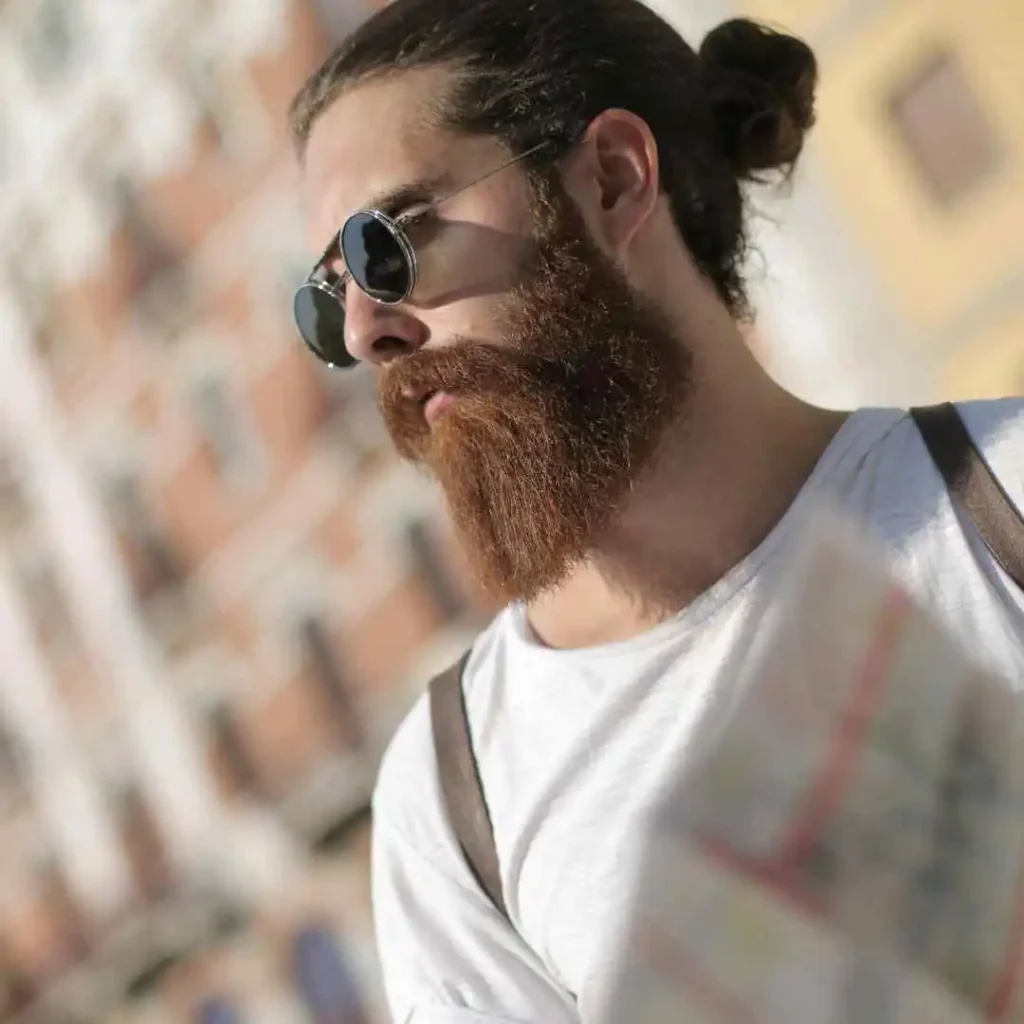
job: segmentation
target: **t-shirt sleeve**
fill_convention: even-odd
[[[385,757],[374,798],[372,880],[375,927],[385,991],[395,1024],[579,1024],[579,1017],[570,996],[545,969],[541,961],[480,890],[465,863],[442,807],[428,713],[422,701],[404,722]]]

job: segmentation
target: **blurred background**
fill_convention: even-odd
[[[290,327],[290,294],[316,254],[306,251],[300,196],[285,129],[285,108],[302,79],[370,8],[359,0],[4,0],[0,5],[0,565],[0,1021],[20,1022],[371,1024],[385,1020],[374,958],[368,887],[369,796],[383,745],[428,678],[460,653],[489,612],[467,586],[432,488],[389,454],[366,374],[328,375],[306,356]],[[755,241],[750,270],[761,315],[749,338],[766,365],[795,390],[826,405],[893,404],[1018,393],[1024,386],[1024,28],[1017,0],[651,0],[691,41],[737,10],[787,27],[811,41],[823,64],[819,124],[804,165],[790,187],[751,194]]]

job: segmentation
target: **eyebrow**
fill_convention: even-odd
[[[393,218],[399,215],[410,206],[422,203],[432,203],[444,198],[453,187],[452,180],[448,173],[441,172],[434,175],[425,176],[389,189],[370,198],[358,209],[373,209]]]
[[[321,266],[337,248],[338,235],[347,218],[359,210],[373,209],[394,219],[411,206],[421,204],[434,204],[443,200],[454,190],[451,177],[446,171],[432,175],[424,176],[378,193],[363,204],[344,216],[314,266]]]
[[[388,189],[376,194],[363,204],[342,217],[335,231],[313,267],[322,266],[337,250],[339,233],[347,218],[360,210],[372,209],[394,219],[410,206],[421,204],[432,204],[443,200],[453,190],[451,176],[444,171],[434,175],[425,176]]]

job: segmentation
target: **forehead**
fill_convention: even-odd
[[[322,248],[352,211],[372,204],[374,198],[404,185],[431,177],[450,177],[453,183],[482,161],[501,159],[502,149],[494,139],[456,135],[437,126],[433,111],[451,82],[451,71],[438,68],[423,68],[377,78],[348,89],[317,119],[306,148],[303,175],[308,212],[311,248]]]

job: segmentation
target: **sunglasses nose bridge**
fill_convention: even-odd
[[[412,292],[416,281],[416,256],[402,225],[377,211],[366,210],[350,216],[332,245],[323,254],[296,300],[296,318],[307,345],[321,359],[338,368],[360,361],[381,362],[419,347],[425,339],[425,326],[397,309]]]

